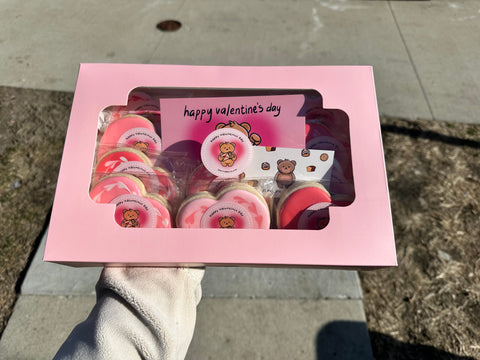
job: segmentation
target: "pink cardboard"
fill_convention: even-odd
[[[239,265],[349,267],[379,267],[396,265],[394,237],[372,68],[367,66],[285,67],[235,67],[108,64],[81,64],[58,181],[45,252],[43,260],[79,266],[113,264],[150,265]],[[356,198],[347,206],[329,207],[330,221],[323,230],[271,230],[159,229],[155,228],[127,229],[119,227],[114,219],[114,205],[94,203],[88,195],[94,161],[99,112],[110,105],[126,105],[129,92],[138,87],[184,89],[305,89],[321,93],[324,109],[339,109],[348,115],[351,149],[351,160]]]

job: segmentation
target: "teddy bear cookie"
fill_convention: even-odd
[[[214,195],[208,192],[201,192],[192,195],[185,200],[180,207],[177,216],[176,222],[178,227],[187,228],[208,228],[231,229],[268,229],[270,226],[270,213],[267,203],[263,197],[255,188],[243,183],[234,183],[226,186]]]
[[[277,227],[281,229],[301,229],[310,228],[311,220],[313,213],[321,211],[322,218],[325,218],[325,210],[331,203],[331,196],[322,184],[314,182],[299,182],[292,186],[282,194],[276,206],[276,217]]]

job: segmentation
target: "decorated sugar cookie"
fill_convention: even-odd
[[[101,157],[98,162],[95,168],[94,177],[94,182],[98,181],[102,177],[108,174],[112,173],[121,165],[128,162],[144,163],[147,167],[151,167],[151,162],[147,156],[141,152],[137,150],[130,148],[117,148],[108,152]]]
[[[148,143],[155,147],[157,141],[160,148],[159,137],[156,135],[154,125],[147,119],[138,115],[130,114],[121,117],[110,123],[101,137],[97,153],[97,158],[101,157],[111,149],[117,147],[123,143],[132,141],[133,144],[136,141]],[[144,128],[144,131],[139,130]]]
[[[111,174],[101,179],[90,191],[90,198],[97,203],[109,203],[118,196],[129,194],[141,195],[145,194],[145,188],[142,182],[137,178],[128,174]]]
[[[156,209],[152,203],[142,196],[134,194],[124,194],[126,195],[121,195],[111,200],[110,203],[116,205],[114,217],[116,222],[122,227],[127,228],[149,228],[156,227],[157,223],[157,214]]]
[[[177,216],[177,226],[187,228],[213,228],[236,229],[241,228],[268,229],[270,226],[270,216],[268,206],[265,200],[257,190],[246,184],[237,183],[226,186],[215,195],[208,192],[202,192],[192,195],[184,201],[179,210]]]
[[[152,156],[158,155],[161,151],[161,140],[155,131],[148,129],[140,127],[136,127],[128,130],[121,135],[116,144],[118,146],[122,146],[131,147],[136,149],[146,154],[152,154]]]
[[[302,224],[308,223],[308,221],[304,220],[300,224],[300,219],[306,210],[315,211],[327,208],[331,203],[330,195],[321,184],[314,182],[302,182],[294,185],[283,193],[278,202],[276,209],[277,227],[283,229],[299,229]]]
[[[170,212],[170,208],[166,200],[162,197],[156,194],[146,194],[144,198],[153,205],[156,217],[156,221],[155,226],[157,228],[172,228],[172,221]]]
[[[157,194],[163,197],[170,202],[175,203],[180,194],[178,188],[174,183],[169,173],[164,169],[157,167],[152,168],[143,162],[139,161],[129,161],[125,162],[122,162],[111,172],[116,173],[124,173],[133,175],[139,178],[144,184],[148,193]]]

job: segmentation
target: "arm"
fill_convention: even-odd
[[[201,298],[201,288],[200,283],[204,273],[204,269],[170,268],[104,268],[96,287],[97,301],[88,319],[76,326],[56,355],[54,360],[61,359],[184,359],[193,335],[196,317],[196,308]]]

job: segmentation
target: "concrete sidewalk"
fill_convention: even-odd
[[[300,269],[237,268],[207,268],[202,285],[203,297],[198,309],[196,329],[187,359],[373,359],[363,310],[361,289],[356,271]],[[42,261],[45,236],[24,280],[14,311],[0,342],[0,359],[51,359],[75,325],[86,318],[95,303],[94,288],[101,269],[97,268],[72,268]]]
[[[467,122],[475,122],[480,109],[480,43],[477,35],[480,31],[480,1],[456,2],[443,0],[421,1],[373,1],[321,0],[291,1],[281,0],[226,2],[218,0],[194,1],[153,1],[145,0],[89,3],[88,7],[82,1],[65,0],[60,9],[56,1],[47,0],[43,2],[4,0],[0,9],[0,85],[45,89],[73,91],[80,62],[152,63],[206,65],[373,65],[380,113],[392,116]],[[177,32],[163,33],[156,29],[156,23],[166,19],[176,19],[184,25]]]
[[[360,1],[332,0],[292,1],[280,0],[228,2],[218,0],[192,1],[123,1],[88,4],[72,0],[63,1],[60,9],[55,1],[48,0],[41,2],[4,0],[0,13],[0,85],[41,89],[74,91],[79,62],[163,63],[203,65],[373,65],[380,113],[391,116],[465,122],[479,122],[480,104],[480,41],[480,0],[457,2],[440,0],[424,1]],[[288,269],[208,268],[204,284],[204,297],[199,308],[197,327],[189,353],[189,359],[309,359],[322,358],[367,359],[372,357],[364,317],[358,276],[355,272]],[[29,270],[13,314],[0,342],[0,359],[50,359],[76,323],[86,317],[94,302],[93,292],[99,269],[75,269],[41,262],[41,247]],[[155,25],[164,19],[176,19],[184,25],[179,31],[162,34]]]

